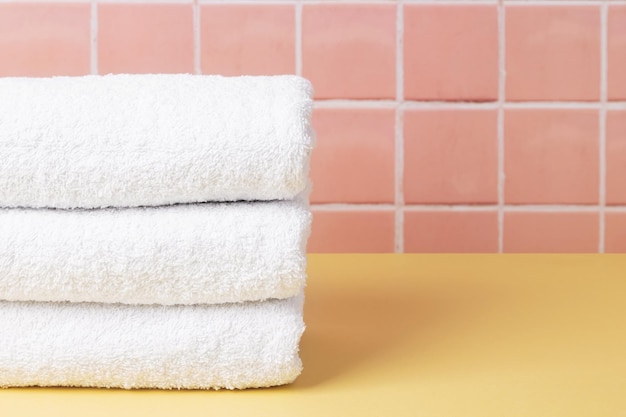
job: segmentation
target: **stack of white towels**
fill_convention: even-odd
[[[305,252],[311,221],[307,195],[309,162],[314,139],[310,124],[312,104],[310,83],[296,76],[234,77],[179,75],[110,75],[104,76],[0,79],[0,350],[0,386],[78,386],[136,388],[243,388],[279,385],[293,381],[302,370],[297,348],[304,328],[302,313],[306,261]]]

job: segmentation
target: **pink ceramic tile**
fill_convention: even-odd
[[[191,4],[100,4],[98,7],[99,73],[191,73],[194,69],[193,13]]]
[[[201,67],[203,73],[213,73],[227,75],[265,75],[295,73],[295,11],[293,5],[212,4],[201,6],[201,42]]]
[[[516,204],[597,204],[599,196],[599,121],[598,110],[543,110],[517,109],[505,111],[505,138],[505,202]]]
[[[42,76],[65,75],[82,75],[90,73],[90,6],[86,4],[44,4],[31,3],[27,4],[0,4],[0,76]]]
[[[404,246],[405,252],[450,253],[458,252],[463,253],[486,253],[498,251],[498,228],[496,212],[453,212],[449,211],[441,212],[431,211],[433,212],[405,212],[404,223]]]
[[[303,75],[311,80],[315,88],[316,98],[343,98],[364,99],[395,98],[396,16],[396,6],[392,4],[304,4],[302,14],[302,63]]]
[[[404,80],[405,98],[423,100],[474,100],[479,101],[496,100],[498,92],[498,18],[496,5],[425,5],[416,4],[404,6]]]
[[[605,234],[606,238],[605,245],[605,251],[608,253],[626,253],[626,213],[606,213],[606,230]]]
[[[406,203],[459,203],[476,204],[497,202],[497,110],[411,110],[404,113],[404,144],[405,148],[404,165],[404,195]]]
[[[511,212],[505,214],[503,236],[504,252],[513,253],[593,253],[598,251],[599,227],[599,218],[598,213],[546,212],[534,213]]]
[[[313,117],[313,123],[317,136],[317,145],[313,153],[311,175],[313,182],[312,202],[320,203],[344,202],[361,203],[394,202],[394,142],[395,117],[393,109],[315,109]]]
[[[312,232],[307,251],[311,253],[347,253],[351,252],[362,253],[385,253],[394,251],[395,212],[391,211],[356,211],[342,212],[314,211]]]
[[[600,81],[600,6],[572,6],[568,5],[546,6],[535,6],[519,5],[506,7],[506,96],[508,100],[598,100]]]
[[[606,142],[607,153],[606,158],[607,162],[606,183],[606,202],[609,204],[626,204],[626,111],[607,111],[606,134]]]
[[[608,11],[608,35],[607,39],[608,43],[608,98],[611,100],[626,100],[626,5],[610,5]]]

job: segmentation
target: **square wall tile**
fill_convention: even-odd
[[[406,99],[427,100],[461,100],[484,101],[497,99],[498,93],[498,17],[496,5],[433,5],[409,4],[404,7],[404,94]]]
[[[607,151],[606,160],[607,165],[606,170],[606,200],[607,204],[626,204],[626,110],[621,111],[607,111],[606,134],[606,147]]]
[[[113,73],[194,73],[193,9],[191,4],[98,4],[98,31],[99,51],[98,62],[100,74]]]
[[[395,212],[391,211],[321,211],[313,209],[313,218],[312,233],[308,245],[307,252],[312,253],[389,253],[394,252],[395,220]]]
[[[504,143],[505,161],[505,202],[515,204],[597,204],[599,199],[599,113],[595,110],[513,109],[505,111]]]
[[[598,100],[600,95],[600,6],[582,6],[560,5],[552,6],[508,5],[506,11],[506,100],[570,100],[587,101]]]
[[[13,4],[0,4],[0,76],[35,76],[35,77],[60,75],[73,76],[90,74],[90,4],[61,4],[15,3]]]
[[[444,211],[435,211],[417,212],[406,211],[404,215],[404,252],[439,253],[493,253],[498,252],[498,225],[496,212],[482,212],[470,211],[466,212]]]
[[[610,5],[608,9],[608,34],[607,38],[608,46],[608,100],[626,100],[626,5]]]
[[[606,226],[605,239],[606,237],[605,246],[605,252],[610,253],[626,253],[626,213],[606,213]]]
[[[394,193],[395,118],[394,109],[315,109],[313,115],[313,123],[317,136],[317,145],[312,155],[311,176],[313,182],[312,203],[394,203]]]
[[[237,75],[258,75],[291,74],[295,72],[295,9],[293,5],[214,4],[201,6],[200,32],[201,58],[202,72],[208,74]]]
[[[509,212],[504,215],[503,244],[505,253],[594,253],[598,252],[599,234],[599,214],[591,212],[580,213],[562,212]]]
[[[497,202],[497,110],[409,110],[404,113],[404,195],[406,203],[446,204],[459,203],[476,204]]]
[[[396,4],[304,4],[302,15],[302,70],[305,77],[311,80],[315,88],[315,96],[319,99],[343,98],[360,99],[392,99],[396,96],[395,73],[396,45]]]

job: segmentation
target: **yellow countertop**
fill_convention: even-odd
[[[307,330],[300,346],[305,370],[295,383],[286,387],[240,391],[179,391],[37,388],[0,390],[0,416],[29,415],[62,416],[254,416],[495,416],[499,417],[586,416],[626,416],[626,255],[310,255],[310,272],[305,311]]]

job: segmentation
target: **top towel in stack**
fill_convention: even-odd
[[[0,299],[19,301],[57,301],[141,304],[208,304],[294,297],[305,285],[305,248],[310,226],[307,190],[309,162],[314,139],[310,123],[312,104],[310,82],[296,76],[234,77],[178,75],[112,75],[102,76],[0,79]]]
[[[253,77],[232,77],[179,75],[111,75],[99,76],[42,78],[0,78],[0,207],[86,208],[152,206],[194,202],[223,201],[289,200],[306,188],[313,135],[309,121],[312,108],[311,87],[308,81],[295,76]]]

